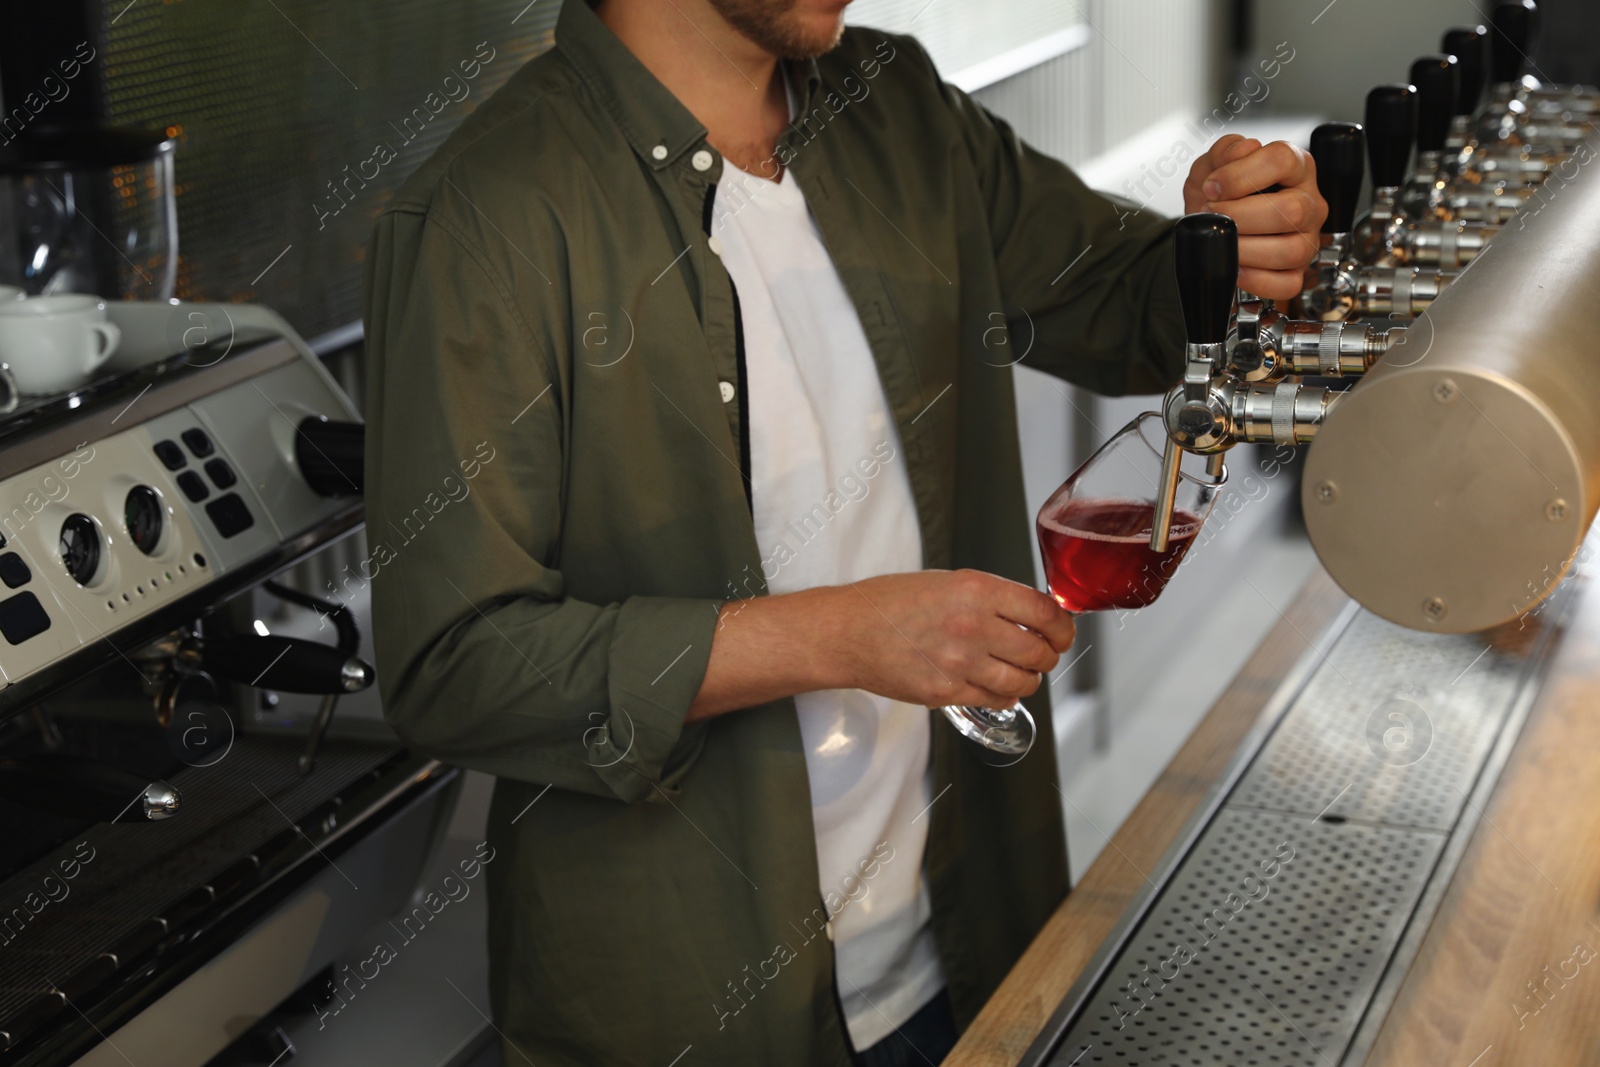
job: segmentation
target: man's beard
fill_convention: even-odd
[[[838,43],[843,30],[842,19],[827,36],[808,32],[794,15],[795,0],[710,0],[711,6],[732,26],[754,43],[780,59],[803,59],[816,57],[830,50]]]

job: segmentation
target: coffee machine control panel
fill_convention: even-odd
[[[227,362],[139,393],[119,412],[113,407],[50,428],[44,440],[26,441],[0,455],[52,453],[0,482],[0,701],[12,687],[60,667],[91,646],[120,656],[134,648],[154,615],[176,612],[191,594],[271,564],[307,533],[348,513],[350,528],[360,521],[359,495],[325,496],[312,490],[297,458],[299,428],[306,420],[346,422],[357,417],[348,399],[320,366],[280,341],[233,355]],[[60,450],[80,430],[81,439]]]

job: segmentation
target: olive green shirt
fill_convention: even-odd
[[[792,1066],[849,1064],[827,925],[849,894],[820,894],[805,757],[792,699],[686,725],[724,602],[765,593],[749,504],[738,298],[707,232],[722,161],[696,120],[580,1],[565,4],[555,42],[470,117],[396,195],[377,222],[367,265],[369,579],[385,715],[410,747],[498,777],[490,819],[490,956],[494,1014],[511,1064],[667,1064]],[[865,331],[900,439],[929,568],[975,567],[1032,584],[1032,536],[1024,502],[1011,366],[1020,362],[1103,392],[1158,391],[1178,376],[1183,349],[1168,222],[1100,197],[940,77],[912,38],[852,28],[829,54],[789,67],[802,104],[777,153],[803,192]],[[926,876],[941,959],[958,1022],[970,1020],[1069,888],[1046,692],[1030,702],[1042,731],[1032,754],[1011,766],[934,719]]]

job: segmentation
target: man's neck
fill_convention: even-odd
[[[775,57],[739,33],[705,0],[598,0],[596,14],[656,78],[706,127],[709,143],[742,170],[776,179],[775,142],[788,122],[789,112],[784,82]]]

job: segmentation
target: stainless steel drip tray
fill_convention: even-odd
[[[1416,634],[1360,611],[1312,656],[1317,663],[1262,741],[1187,844],[1163,865],[1167,873],[1120,926],[1021,1064],[1307,1065],[1360,1064],[1434,912],[1536,690],[1550,638],[1533,627],[1489,645],[1482,636]]]

